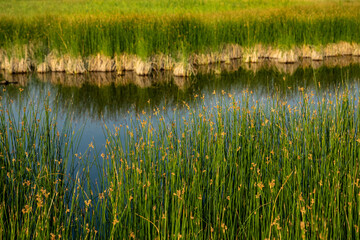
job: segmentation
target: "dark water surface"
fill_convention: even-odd
[[[85,152],[90,142],[94,142],[96,149],[101,152],[105,143],[104,130],[104,122],[109,126],[116,125],[126,125],[138,115],[159,108],[170,118],[174,107],[186,114],[183,102],[189,103],[192,108],[198,108],[199,102],[193,100],[198,96],[203,96],[206,104],[210,104],[224,92],[229,93],[236,97],[246,90],[253,93],[254,99],[270,103],[275,97],[290,102],[296,101],[302,94],[301,89],[316,96],[320,97],[325,93],[331,93],[348,86],[355,95],[359,93],[360,65],[357,63],[346,66],[322,66],[317,68],[307,67],[302,67],[289,71],[282,71],[274,67],[261,67],[255,64],[229,71],[224,71],[220,74],[208,73],[200,73],[196,76],[186,79],[172,77],[170,73],[161,73],[154,77],[139,77],[129,72],[124,76],[118,76],[113,73],[90,73],[82,75],[68,75],[64,73],[9,75],[0,72],[0,81],[6,80],[18,83],[0,86],[0,95],[4,104],[6,99],[12,99],[14,109],[20,109],[49,95],[52,110],[57,111],[60,126],[68,114],[73,114],[72,126],[76,129],[82,129],[83,133],[79,147],[79,152]]]

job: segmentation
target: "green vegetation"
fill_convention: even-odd
[[[105,1],[93,0],[46,0],[41,2],[34,0],[15,0],[11,2],[0,0],[3,7],[0,11],[1,16],[21,16],[56,15],[87,15],[116,14],[137,14],[152,13],[156,14],[189,13],[198,13],[221,12],[234,10],[253,9],[261,9],[284,8],[291,6],[309,6],[331,4],[351,4],[357,2],[353,0],[342,1],[336,0],[317,0],[313,1],[301,0],[251,0],[227,0],[223,1],[213,0],[178,0],[174,1],[166,0],[109,0]]]
[[[71,222],[72,218],[81,212],[75,201],[77,183],[79,179],[75,176],[71,177],[66,175],[67,164],[72,158],[71,154],[75,146],[74,137],[69,126],[59,133],[56,121],[56,116],[49,107],[48,101],[42,107],[39,101],[26,108],[15,110],[7,107],[2,104],[11,105],[2,101],[0,108],[0,156],[1,168],[0,173],[1,177],[0,214],[0,233],[2,239],[48,239],[53,238],[53,233],[58,233],[64,236],[76,231]],[[41,107],[46,109],[41,112]]]
[[[251,92],[245,91],[238,97],[225,92],[215,95],[212,104],[203,101],[202,96],[194,96],[194,103],[200,103],[200,108],[192,108],[192,103],[184,103],[184,108],[176,110],[171,114],[155,109],[149,113],[144,112],[126,126],[104,127],[107,139],[104,153],[94,156],[98,165],[98,179],[91,181],[89,175],[93,143],[84,154],[73,153],[77,142],[71,128],[65,124],[64,131],[56,126],[56,109],[50,109],[47,100],[43,112],[39,103],[24,109],[12,110],[3,100],[0,109],[0,175],[3,180],[0,184],[0,233],[3,238],[41,239],[48,238],[97,238],[102,239],[143,238],[160,239],[176,238],[233,239],[253,238],[257,239],[274,238],[298,239],[339,238],[359,239],[358,227],[360,223],[360,192],[359,177],[360,137],[358,131],[360,124],[359,95],[349,94],[354,90],[340,90],[318,97],[299,88],[300,100],[294,103],[283,102],[275,93],[274,98],[258,101]],[[76,163],[80,164],[77,169],[70,166]]]
[[[69,54],[84,57],[100,53],[110,56],[123,53],[132,53],[144,57],[157,53],[171,54],[180,59],[183,54],[218,50],[226,43],[236,43],[242,46],[252,46],[259,43],[284,48],[306,44],[321,45],[343,41],[360,43],[360,2],[322,1],[312,3],[305,1],[237,1],[230,0],[222,1],[195,1],[191,0],[175,1],[160,0],[146,1],[78,1],[42,1],[41,5],[38,1],[1,1],[0,20],[0,48],[7,50],[7,55],[11,57],[25,56],[23,45],[28,45],[27,54],[41,62],[51,51],[56,50],[59,55]]]

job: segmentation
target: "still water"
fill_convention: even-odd
[[[216,74],[210,69],[199,71],[199,75],[189,78],[174,78],[170,73],[162,72],[153,77],[139,77],[130,72],[123,76],[118,76],[114,73],[90,73],[82,75],[69,75],[62,73],[11,75],[0,73],[0,82],[6,80],[18,83],[0,86],[0,95],[4,101],[11,99],[13,109],[20,109],[49,95],[50,107],[58,113],[58,119],[60,127],[66,116],[72,115],[72,126],[75,130],[81,130],[82,134],[78,152],[84,152],[92,141],[99,154],[105,145],[104,124],[111,126],[126,125],[138,115],[158,108],[164,112],[166,116],[171,116],[173,109],[176,108],[186,114],[183,102],[189,103],[193,109],[199,108],[199,101],[193,101],[198,96],[203,96],[206,104],[210,104],[224,92],[229,93],[236,97],[246,90],[253,93],[253,99],[267,102],[276,97],[288,102],[294,102],[302,95],[300,88],[319,97],[326,93],[332,93],[349,86],[353,94],[358,94],[360,78],[360,64],[356,62],[343,65],[336,64],[332,66],[325,65],[315,66],[311,65],[303,66],[283,65],[282,67],[257,64],[237,66],[222,70],[221,74]]]

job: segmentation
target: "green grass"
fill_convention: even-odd
[[[0,48],[6,49],[9,56],[24,55],[24,50],[19,47],[25,44],[33,43],[29,54],[41,62],[52,50],[57,50],[60,55],[66,54],[79,55],[84,57],[95,54],[100,53],[110,56],[123,53],[134,53],[145,58],[156,53],[172,54],[176,58],[179,52],[183,54],[218,50],[226,43],[236,43],[242,46],[252,46],[258,43],[279,47],[288,47],[306,44],[321,45],[342,41],[353,42],[360,42],[360,6],[359,2],[323,1],[312,3],[305,1],[218,1],[172,1],[159,0],[155,1],[52,1],[37,2],[29,1],[3,2],[0,12]]]
[[[44,104],[45,111],[40,109],[40,102],[32,103],[31,107],[16,110],[6,107],[12,104],[2,101],[0,108],[1,132],[0,139],[1,183],[1,205],[0,209],[1,219],[1,226],[0,230],[2,238],[10,239],[51,238],[50,234],[58,233],[63,235],[71,229],[64,224],[70,219],[66,209],[75,207],[75,203],[68,207],[69,191],[71,196],[73,190],[68,184],[66,173],[66,168],[70,155],[71,149],[75,146],[73,140],[71,131],[58,132],[56,120],[56,114],[52,114],[48,102]]]
[[[117,206],[113,210],[113,219],[121,218],[114,232],[118,237],[134,233],[136,237],[185,238],[239,239],[248,238],[262,239],[270,237],[292,239],[325,237],[330,238],[358,238],[356,227],[359,223],[359,189],[356,182],[358,177],[359,137],[356,131],[360,123],[358,117],[359,111],[357,103],[346,93],[335,97],[336,101],[324,98],[316,105],[306,93],[294,107],[280,101],[264,106],[260,103],[250,107],[251,93],[244,93],[240,103],[235,100],[230,104],[223,103],[227,97],[221,97],[214,108],[189,109],[189,118],[182,118],[183,114],[177,113],[168,125],[164,123],[161,116],[157,118],[146,116],[144,120],[135,122],[130,131],[125,127],[116,130],[128,135],[124,140],[110,132],[105,164],[108,161],[109,182],[112,187],[111,202]],[[160,130],[154,131],[155,121],[160,121]]]
[[[158,14],[181,13],[195,13],[218,12],[233,10],[254,9],[260,9],[279,8],[291,6],[312,6],[318,4],[336,3],[345,4],[352,3],[356,1],[323,0],[312,1],[296,0],[284,0],[280,1],[270,0],[255,0],[251,1],[243,0],[226,0],[222,1],[214,0],[178,0],[174,1],[164,0],[125,0],[121,1],[117,0],[100,1],[86,0],[51,0],[39,1],[29,0],[31,1],[23,0],[7,1],[1,0],[0,2],[3,7],[0,11],[0,16],[22,16],[55,15],[69,15],[78,14],[83,15],[114,14],[135,14],[153,13]]]
[[[0,233],[2,238],[14,239],[18,236],[24,239],[57,238],[79,238],[119,239],[132,237],[141,239],[196,238],[212,239],[277,238],[295,239],[342,238],[359,239],[358,227],[360,223],[360,192],[359,177],[360,137],[358,132],[360,125],[359,95],[350,94],[355,90],[348,87],[320,96],[314,96],[299,89],[300,99],[293,103],[284,102],[277,95],[262,102],[255,99],[253,93],[245,91],[238,96],[223,92],[214,96],[213,106],[196,96],[194,101],[170,114],[157,109],[140,115],[126,125],[117,126],[113,129],[105,126],[106,144],[105,152],[95,156],[94,161],[98,163],[98,179],[94,182],[89,176],[92,145],[81,155],[71,151],[76,145],[76,135],[69,126],[60,131],[56,124],[56,109],[50,109],[46,100],[44,110],[33,105],[26,109],[10,110],[3,100],[0,109],[0,173],[3,180],[0,184]],[[77,169],[71,168],[74,163],[81,163]],[[193,104],[200,104],[200,108],[192,108]]]

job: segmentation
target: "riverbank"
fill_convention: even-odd
[[[275,65],[283,64],[299,66],[304,63],[313,62],[330,62],[334,59],[349,56],[360,57],[360,44],[354,43],[341,42],[315,47],[307,45],[286,50],[270,47],[266,47],[259,44],[248,48],[244,48],[239,45],[233,44],[224,46],[220,52],[215,52],[199,54],[192,54],[178,63],[171,55],[157,54],[145,60],[135,55],[126,54],[118,55],[113,58],[100,54],[85,58],[79,57],[71,57],[71,55],[61,56],[57,53],[53,52],[46,56],[44,62],[39,62],[31,56],[32,49],[24,46],[26,58],[8,58],[6,51],[0,51],[0,70],[4,70],[8,73],[25,73],[34,71],[39,73],[56,72],[65,72],[69,74],[82,74],[86,72],[115,72],[119,75],[124,75],[126,71],[131,71],[140,76],[147,76],[152,75],[164,70],[172,72],[174,76],[184,77],[197,74],[198,69],[203,68],[200,66],[210,66],[218,64],[231,64],[235,60],[239,60],[245,63],[258,63],[269,62]],[[213,73],[221,73],[221,68],[219,68]],[[342,61],[338,61],[340,65]]]
[[[119,74],[115,71],[102,71],[85,72],[82,74],[68,74],[62,71],[48,72],[38,72],[19,74],[12,74],[4,70],[0,70],[0,75],[3,80],[0,85],[10,84],[14,84],[25,87],[28,83],[31,75],[44,82],[50,82],[53,84],[59,84],[63,86],[80,88],[84,85],[92,85],[100,87],[109,86],[124,86],[132,84],[140,88],[149,88],[154,86],[165,85],[173,82],[179,89],[184,90],[191,87],[191,78],[178,77],[174,75],[171,69],[162,71],[153,71],[150,75],[142,76],[137,75],[135,71],[125,71]],[[299,58],[298,62],[290,63],[284,63],[268,58],[260,58],[256,63],[246,62],[241,59],[233,59],[228,62],[213,63],[206,65],[193,65],[193,72],[197,75],[201,75],[205,76],[212,75],[228,74],[236,72],[242,69],[248,72],[256,73],[263,70],[271,70],[287,76],[291,76],[299,70],[306,69],[310,69],[317,70],[323,67],[330,68],[339,67],[341,68],[360,64],[360,56],[345,55],[347,56],[341,56],[325,57],[320,61],[315,61],[310,58]]]
[[[162,0],[147,2],[138,0],[122,10],[113,1],[113,11],[106,7],[109,3],[99,6],[95,5],[100,3],[84,1],[62,1],[57,10],[53,1],[44,1],[45,12],[30,9],[36,2],[18,1],[19,6],[28,6],[29,11],[4,3],[5,7],[0,10],[0,43],[2,68],[6,68],[8,72],[18,73],[32,71],[46,72],[51,71],[63,71],[73,74],[83,73],[87,71],[116,71],[121,73],[125,70],[133,70],[139,75],[147,75],[154,71],[171,68],[175,75],[182,76],[193,74],[192,65],[210,64],[240,58],[250,62],[257,62],[264,58],[270,58],[280,62],[295,62],[300,58],[310,58],[317,61],[329,56],[340,55],[359,55],[360,31],[360,3],[356,1],[345,2],[331,1],[317,1],[313,3],[306,1],[262,1],[255,3],[228,0],[220,2],[216,1],[198,1],[184,0],[184,4],[172,3]],[[141,4],[150,8],[139,8]],[[83,4],[83,8],[75,7]]]

